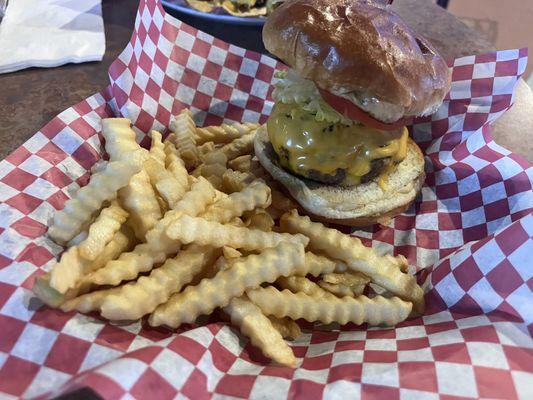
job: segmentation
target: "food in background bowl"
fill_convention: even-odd
[[[249,17],[266,16],[278,6],[286,0],[183,0],[183,3],[198,11],[206,13],[213,13],[228,14],[239,17]]]

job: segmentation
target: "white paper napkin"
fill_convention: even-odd
[[[104,26],[102,17],[101,0],[10,0],[6,14],[0,24],[0,73],[10,72],[30,67],[52,67],[71,62],[76,63],[101,60],[105,51],[105,41]]]

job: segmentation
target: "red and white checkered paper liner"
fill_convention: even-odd
[[[426,153],[427,179],[417,203],[410,209],[387,226],[354,233],[381,250],[404,254],[428,282],[427,315],[404,322],[392,330],[350,326],[332,329],[316,326],[290,344],[299,360],[296,370],[272,365],[235,330],[219,322],[178,334],[137,323],[121,327],[89,316],[61,312],[44,307],[30,292],[34,277],[47,271],[62,249],[45,237],[47,222],[53,212],[87,179],[90,166],[101,156],[100,119],[121,114],[134,120],[141,141],[151,128],[165,130],[173,114],[184,107],[191,107],[199,124],[217,124],[225,120],[265,121],[272,105],[270,98],[274,69],[284,67],[267,57],[232,46],[194,29],[165,14],[156,0],[142,0],[130,44],[110,68],[110,87],[61,113],[0,164],[0,398],[48,396],[87,385],[106,398],[202,398],[230,396],[240,398],[425,398],[533,398],[533,263],[532,168],[525,160],[493,143],[489,124],[511,106],[516,81],[526,66],[526,50],[504,51],[454,60],[452,92],[434,117],[416,122],[412,133]]]

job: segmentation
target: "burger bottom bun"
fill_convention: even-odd
[[[283,185],[294,199],[315,219],[331,223],[356,227],[369,226],[378,223],[386,223],[391,218],[407,210],[414,200],[420,190],[425,179],[424,166],[424,157],[419,147],[409,137],[407,156],[388,177],[386,190],[382,189],[375,180],[349,188],[324,184],[296,176],[286,171],[278,164],[276,155],[269,140],[264,124],[257,132],[254,143],[255,153],[263,167],[269,172],[272,177]]]

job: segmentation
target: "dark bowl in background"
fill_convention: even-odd
[[[167,13],[189,25],[231,44],[261,53],[270,55],[263,46],[262,37],[262,25],[254,24],[239,24],[228,21],[220,20],[214,20],[217,16],[210,14],[206,16],[200,16],[192,15],[188,12],[184,12],[176,7],[168,7],[168,0],[162,3]]]

